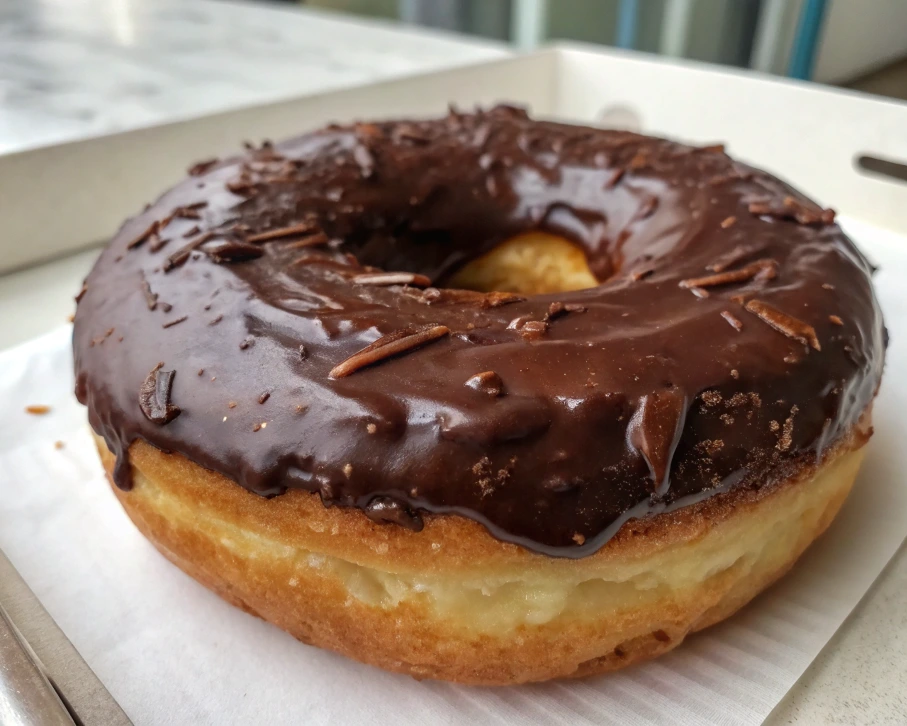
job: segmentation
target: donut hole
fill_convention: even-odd
[[[527,295],[544,294],[585,289],[597,286],[600,282],[590,268],[586,255],[581,248],[558,236],[542,232],[527,232],[505,241],[483,255],[470,261],[451,276],[444,286],[450,288],[466,289],[484,292],[510,292]]]

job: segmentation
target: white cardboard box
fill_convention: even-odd
[[[907,104],[694,62],[669,62],[637,53],[594,51],[578,45],[561,45],[529,55],[213,115],[81,141],[0,156],[1,273],[107,240],[123,220],[183,176],[191,161],[238,151],[240,139],[283,138],[334,120],[438,114],[451,103],[467,107],[505,100],[529,105],[535,114],[578,121],[618,123],[650,133],[693,142],[726,142],[732,154],[782,176],[824,204],[840,207],[847,215],[907,234],[907,184],[858,172],[854,161],[863,154],[907,162]]]
[[[898,244],[907,242],[907,183],[862,172],[855,162],[861,156],[907,161],[907,105],[694,63],[670,63],[630,53],[600,52],[574,45],[554,47],[536,54],[309,97],[0,157],[0,272],[55,258],[108,239],[121,221],[182,176],[191,161],[236,150],[241,139],[283,138],[334,120],[438,114],[451,102],[463,107],[506,101],[528,104],[536,115],[621,126],[698,143],[725,142],[732,155],[778,174],[824,204],[837,208],[853,226],[877,238],[879,254],[888,255],[891,270],[907,279],[907,255],[899,258]],[[708,677],[710,648],[739,647],[783,615],[758,611],[766,603],[795,603],[803,578],[826,583],[821,563],[836,562],[827,550],[848,546],[834,539],[834,532],[859,532],[861,515],[851,507],[811,561],[819,571],[800,568],[799,577],[720,631],[699,638],[653,668],[610,679],[601,691],[596,685],[538,687],[512,696],[494,696],[433,683],[417,694],[394,677],[355,669],[341,677],[374,679],[400,690],[400,698],[425,699],[409,716],[448,714],[452,704],[469,702],[469,713],[484,713],[487,722],[508,723],[528,714],[572,723],[630,715],[644,724],[646,714],[681,714],[698,723],[718,723],[714,716],[723,697],[728,705],[723,723],[757,723],[778,700],[770,685],[777,676],[769,663],[750,676],[726,675],[714,683],[684,679],[684,669]],[[838,626],[904,538],[904,514],[892,510],[883,551],[874,552],[869,576],[855,560],[839,572],[856,589],[830,607]],[[902,486],[899,475],[907,465],[897,448],[894,425],[875,439],[869,470],[889,486]],[[907,389],[889,384],[893,368],[907,361],[896,336],[889,357],[887,410],[907,405]],[[785,660],[784,678],[797,677],[805,665],[794,657],[802,632],[785,622],[791,642],[773,645]],[[118,697],[134,699],[126,707],[147,700],[117,682],[114,667],[96,652],[97,669]],[[206,600],[201,605],[222,628],[246,628],[246,616]],[[69,614],[51,588],[45,601],[52,614],[71,625],[74,640],[87,637],[76,617]],[[61,360],[58,342],[44,341],[28,350],[36,369]],[[42,555],[9,553],[29,581],[29,568],[41,568]],[[285,658],[302,657],[270,631],[263,638]],[[889,320],[905,311],[887,279]],[[336,668],[336,660],[321,653],[308,656],[323,668]],[[195,589],[181,583],[171,588],[195,599]],[[903,654],[894,662],[902,680],[907,667]],[[656,695],[661,699],[634,709],[633,702]],[[245,646],[240,634],[231,632],[231,644]],[[902,491],[891,502],[907,501]],[[356,719],[352,711],[335,717]],[[31,365],[18,372],[30,376]]]

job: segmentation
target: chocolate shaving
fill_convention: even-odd
[[[781,311],[766,303],[754,299],[745,304],[745,309],[757,316],[771,327],[787,336],[813,348],[817,351],[821,351],[821,346],[816,335],[815,329],[810,325]]]
[[[357,145],[353,150],[353,158],[360,170],[361,177],[364,179],[372,179],[375,175],[375,160],[370,150],[365,145]]]
[[[616,168],[612,173],[606,181],[604,185],[604,189],[614,189],[621,180],[626,173],[626,169],[622,168]]]
[[[571,303],[554,302],[550,304],[547,312],[542,319],[547,322],[553,321],[570,313],[579,313],[586,312],[586,307],[578,304]]]
[[[645,168],[650,165],[650,160],[646,151],[644,150],[640,150],[632,157],[629,163],[629,169],[638,170]]]
[[[156,231],[149,236],[149,249],[153,254],[161,250],[170,240],[167,238],[161,238]]]
[[[217,262],[239,262],[257,258],[263,256],[263,249],[259,246],[236,240],[220,239],[204,245],[203,250],[213,259]]]
[[[786,196],[779,204],[777,200],[771,200],[751,202],[748,207],[748,211],[753,215],[769,217],[781,220],[792,220],[805,225],[824,225],[833,224],[835,217],[835,212],[831,209],[823,209],[817,206],[809,205],[791,196]]]
[[[211,158],[196,163],[189,168],[188,173],[191,176],[199,176],[205,173],[212,167],[218,163],[218,158]]]
[[[185,315],[180,317],[166,322],[162,324],[162,328],[169,328],[174,326],[188,319],[188,315]]]
[[[317,229],[316,225],[310,221],[284,227],[268,230],[251,235],[246,238],[245,242],[263,242],[286,237],[310,233]]]
[[[424,145],[430,143],[431,139],[426,133],[414,126],[408,125],[397,128],[395,135],[397,141],[407,141],[415,145]]]
[[[464,384],[468,387],[492,397],[498,397],[502,395],[504,391],[504,385],[502,380],[496,372],[492,371],[487,371],[477,374],[469,378]]]
[[[153,292],[148,281],[143,278],[142,281],[142,288],[148,309],[151,311],[155,310],[158,304],[158,294]]]
[[[770,259],[763,259],[754,262],[740,269],[721,272],[708,276],[686,279],[679,282],[679,286],[686,289],[712,287],[748,281],[755,278],[762,280],[773,279],[777,273],[777,261]]]
[[[291,242],[285,245],[285,248],[291,249],[312,247],[327,244],[330,242],[330,238],[323,232],[320,231],[315,233]]]
[[[706,289],[698,287],[690,287],[689,290],[698,298],[702,299],[710,297],[710,293]]]
[[[169,272],[174,269],[181,266],[188,260],[191,253],[208,240],[215,236],[213,232],[209,231],[204,233],[190,242],[172,255],[168,257],[163,266],[164,273]]]
[[[83,282],[81,289],[77,294],[74,299],[77,304],[82,300],[88,289],[86,284]]]
[[[50,406],[46,405],[29,405],[25,407],[25,412],[31,415],[44,415],[48,414],[51,410]]]
[[[155,220],[139,234],[126,244],[127,249],[133,249],[138,247],[144,243],[148,238],[150,236],[158,231],[161,225],[161,221]]]
[[[532,319],[527,316],[521,316],[511,320],[507,327],[510,330],[517,330],[526,340],[537,340],[543,337],[548,331],[548,322],[544,320],[538,320]]]
[[[722,318],[726,320],[734,329],[738,331],[738,332],[742,330],[743,326],[742,322],[734,315],[728,311],[722,311],[720,314]]]
[[[223,314],[219,314],[213,319],[208,323],[208,326],[214,326],[221,322],[223,318]]]
[[[171,391],[175,371],[165,371],[161,370],[165,363],[161,362],[148,374],[139,391],[139,405],[146,418],[153,423],[160,425],[165,425],[174,419],[181,413],[181,409],[171,402]]]
[[[427,287],[431,285],[431,280],[426,276],[421,274],[405,272],[380,272],[376,273],[367,273],[354,275],[352,280],[355,284],[364,285],[384,286],[399,285],[410,285],[418,287]]]
[[[736,216],[729,216],[723,220],[720,224],[721,228],[725,229],[729,228],[735,224],[737,220]]]
[[[406,353],[448,335],[451,331],[444,325],[429,325],[419,329],[407,328],[384,336],[380,338],[335,366],[329,373],[329,377],[333,379],[343,378],[363,368],[380,362],[390,357]]]
[[[240,179],[227,182],[225,185],[226,189],[237,196],[248,197],[254,196],[257,192],[255,185],[252,182]]]
[[[839,316],[835,315],[829,315],[829,321],[835,325],[842,326],[844,325],[843,321]]]
[[[716,273],[722,272],[728,268],[759,252],[764,248],[758,247],[737,246],[725,254],[720,256],[712,263],[705,268]]]
[[[637,282],[642,280],[648,277],[654,273],[654,268],[643,268],[636,270],[632,271],[628,276],[632,281]]]
[[[493,292],[482,295],[482,308],[495,308],[510,304],[524,301],[526,298],[512,293],[502,292]]]
[[[639,221],[647,219],[653,215],[658,208],[660,202],[659,198],[653,196],[648,198],[640,207],[635,216],[635,221]]]
[[[244,339],[240,342],[239,347],[241,350],[245,350],[253,346],[254,346],[255,340],[253,337],[249,336]]]
[[[372,521],[381,524],[394,523],[416,532],[422,531],[424,525],[421,517],[402,502],[387,496],[376,496],[366,506],[364,512]]]
[[[752,179],[754,175],[748,172],[741,172],[737,170],[711,178],[707,183],[711,186],[719,186],[729,182],[740,181],[746,181]]]
[[[176,208],[172,213],[169,221],[174,218],[188,219],[193,220],[200,219],[201,217],[199,210],[207,206],[207,202],[202,201]]]
[[[198,225],[195,225],[185,233],[183,235],[184,238],[190,238],[200,233],[202,231]]]
[[[272,391],[263,391],[258,398],[258,404],[264,404],[270,397]]]

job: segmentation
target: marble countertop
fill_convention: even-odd
[[[220,110],[426,70],[499,57],[508,53],[504,45],[479,39],[303,9],[292,5],[232,2],[225,0],[3,0],[0,4],[0,153],[107,133]]]
[[[508,52],[504,46],[490,42],[278,5],[254,5],[216,0],[0,0],[0,154],[256,103],[413,72],[500,57]],[[907,586],[907,557],[903,551],[895,557],[856,610],[768,720],[768,724],[907,724],[907,667],[907,610],[902,605]],[[62,324],[72,308],[72,295],[98,252],[91,250],[0,278],[0,350]]]

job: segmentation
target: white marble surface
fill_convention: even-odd
[[[498,57],[508,52],[503,45],[483,40],[302,9],[294,5],[233,2],[225,0],[0,0],[0,153],[119,130],[408,73]]]
[[[507,52],[495,44],[274,6],[254,6],[207,0],[0,0],[0,153],[252,103],[358,83],[402,73],[491,58]],[[907,557],[903,551],[897,555],[859,607],[768,720],[768,724],[907,724],[907,610],[902,606],[907,588]],[[72,308],[72,295],[97,252],[90,251],[0,278],[0,349],[62,324]]]

